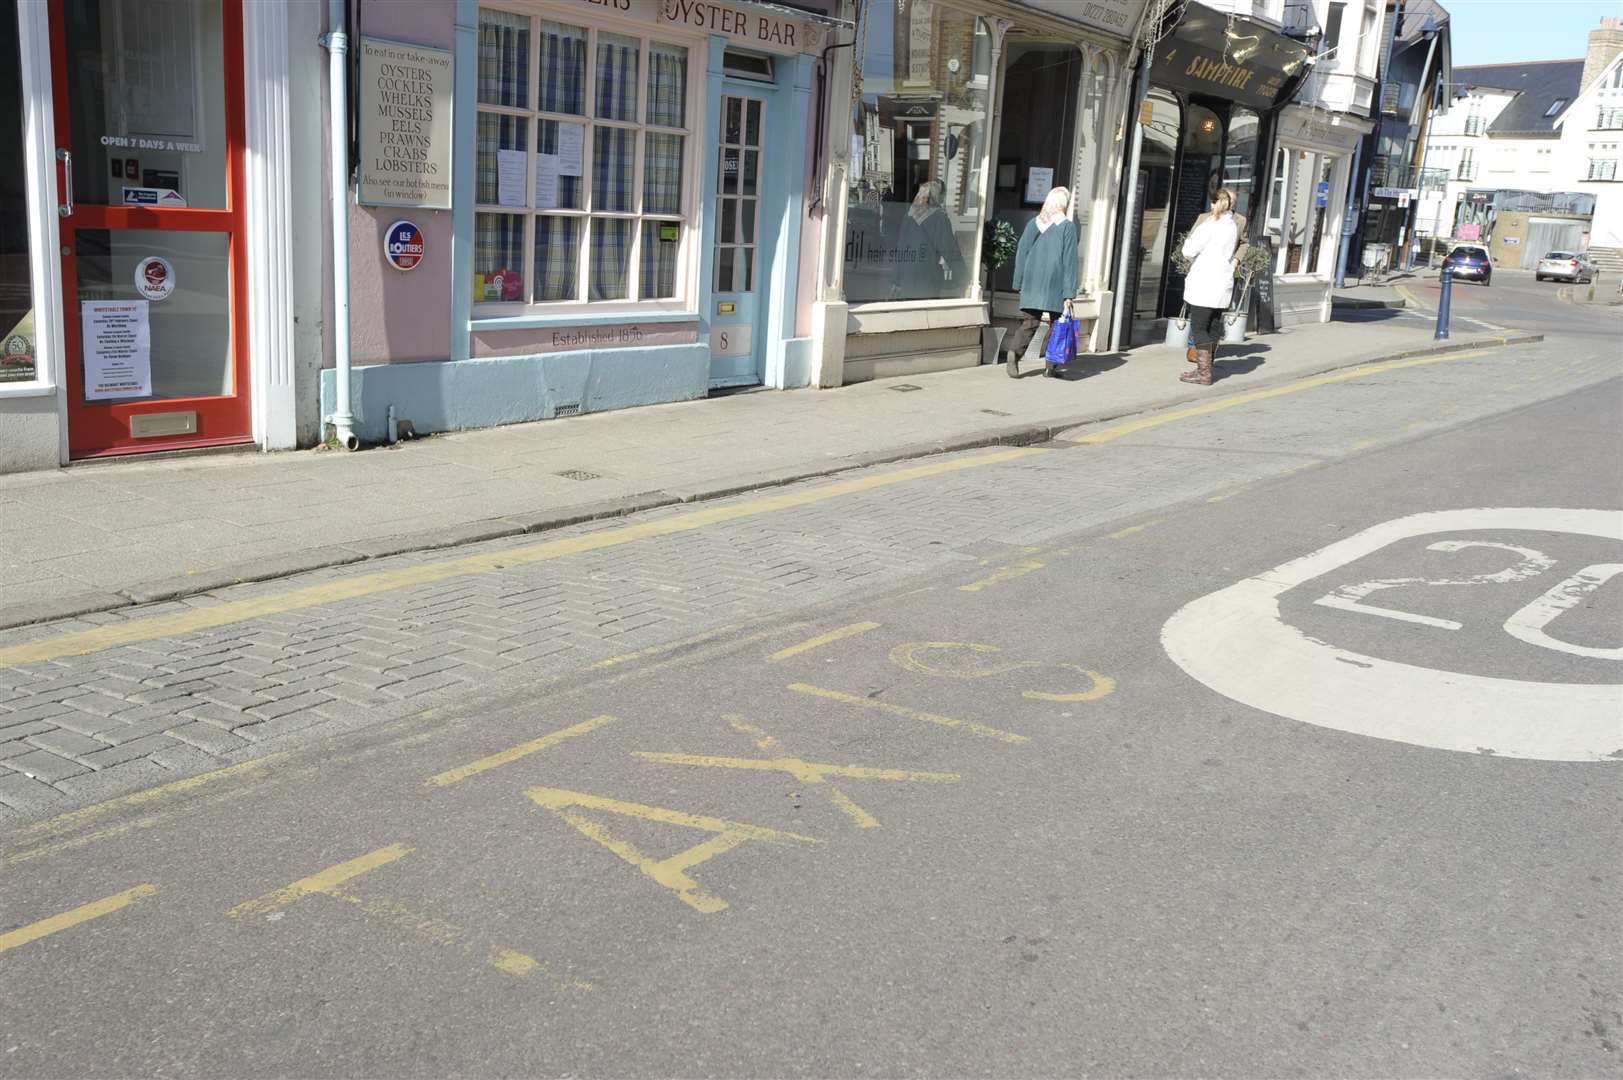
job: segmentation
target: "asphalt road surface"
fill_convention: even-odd
[[[363,664],[362,639],[412,648],[413,679],[453,676],[473,632],[545,598],[633,581],[672,617],[592,652],[524,638],[520,660],[441,687],[426,705],[398,712],[328,701],[326,725],[296,729],[243,763],[17,827],[0,839],[0,1076],[487,1076],[1613,1076],[1623,1074],[1623,396],[1616,311],[1551,309],[1547,343],[1372,367],[1077,431],[1046,447],[960,454],[615,522],[223,593],[209,604],[0,637],[0,671],[108,680],[155,656],[180,674],[245,695],[272,665],[304,663],[329,690]]]

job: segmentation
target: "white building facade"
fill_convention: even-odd
[[[1623,271],[1623,170],[1619,166],[1623,156],[1623,52],[1612,57],[1558,120],[1560,167],[1572,180],[1573,189],[1595,197],[1589,240],[1591,256],[1605,268]]]

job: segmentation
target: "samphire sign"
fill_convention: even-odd
[[[357,95],[360,109],[359,200],[361,204],[442,209],[451,209],[451,124],[453,81],[453,55],[448,51],[363,37],[360,41],[361,65]]]

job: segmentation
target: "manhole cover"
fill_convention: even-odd
[[[578,481],[585,481],[599,479],[602,477],[598,474],[578,469],[571,469],[556,473],[555,475],[566,479]]]

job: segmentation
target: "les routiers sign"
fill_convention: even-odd
[[[660,25],[725,36],[738,45],[765,51],[784,53],[816,53],[825,45],[826,32],[810,13],[802,19],[780,9],[760,7],[723,0],[573,0],[574,5],[600,13],[623,16]]]
[[[360,78],[356,91],[360,112],[359,184],[357,198],[361,204],[436,209],[451,209],[451,129],[453,86],[453,55],[448,51],[410,44],[362,37],[360,41]]]

